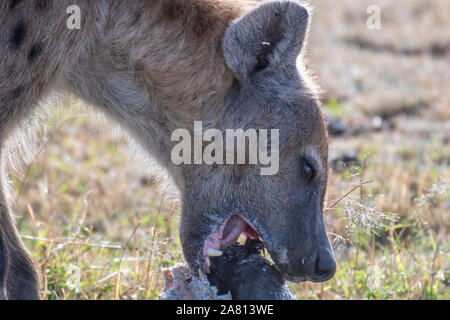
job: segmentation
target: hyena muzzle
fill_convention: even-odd
[[[0,161],[1,177],[0,200],[0,299],[39,299],[38,274],[16,230],[8,199],[7,165],[12,145],[31,128],[31,124],[44,107],[41,101],[51,93],[57,91],[70,92],[112,119],[129,133],[137,143],[167,169],[180,192],[183,201],[180,234],[185,258],[195,273],[208,268],[210,252],[215,256],[243,233],[252,238],[261,238],[277,267],[288,281],[326,281],[335,273],[335,262],[324,224],[322,213],[326,191],[328,146],[326,129],[317,96],[300,57],[308,26],[308,10],[293,1],[266,2],[253,8],[253,1],[213,0],[94,0],[2,0],[0,4]],[[202,121],[205,129],[215,128],[223,132],[229,128],[279,129],[279,171],[273,175],[261,175],[259,165],[241,164],[237,165],[175,164],[171,161],[171,133],[178,128],[193,128],[194,121]],[[74,5],[80,9],[80,28],[71,29],[67,27],[68,7]]]

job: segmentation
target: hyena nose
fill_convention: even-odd
[[[334,276],[336,269],[336,265],[334,256],[330,250],[322,250],[317,256],[315,262],[314,275],[315,281],[326,281],[330,279]]]

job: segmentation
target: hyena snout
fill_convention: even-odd
[[[308,256],[302,256],[286,265],[280,265],[281,271],[287,280],[294,282],[310,281],[315,282],[321,282],[329,280],[334,276],[336,269],[336,265],[334,257],[330,249],[321,249],[317,252]]]
[[[287,280],[294,282],[312,281],[313,282],[321,282],[329,280],[334,276],[336,269],[336,265],[335,258],[328,239],[324,231],[323,234],[318,240],[320,244],[312,246],[314,249],[306,251],[304,247],[298,246],[293,247],[291,250],[287,249],[287,253],[285,256],[285,260],[277,263],[277,267]]]
[[[314,260],[314,268],[312,273],[310,276],[311,281],[318,282],[326,281],[332,278],[335,273],[336,269],[336,265],[334,256],[330,248],[320,248]]]

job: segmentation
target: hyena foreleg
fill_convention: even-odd
[[[14,220],[9,208],[5,195],[3,179],[5,178],[2,173],[0,189],[0,299],[20,299],[39,299],[39,294],[38,275],[33,262],[25,248],[14,224]],[[2,158],[1,153],[2,149],[0,140],[0,161]]]
[[[71,69],[71,64],[80,54],[99,42],[97,35],[106,22],[110,1],[103,0],[95,1],[73,0],[43,1],[39,0],[19,1],[9,1],[1,0],[0,6],[0,175],[0,299],[39,299],[39,294],[37,273],[32,261],[25,248],[14,224],[14,219],[6,197],[6,146],[6,139],[18,134],[13,128],[28,128],[33,117],[33,109],[38,107],[38,102],[54,89],[61,75]],[[79,21],[79,28],[68,28],[72,18]],[[71,7],[79,8],[71,14]],[[13,159],[15,166],[17,159]]]

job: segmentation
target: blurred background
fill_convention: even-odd
[[[312,0],[313,15],[310,35],[305,57],[322,90],[322,99],[330,133],[330,176],[326,220],[338,263],[337,273],[332,280],[321,284],[288,284],[298,299],[450,299],[449,273],[450,151],[450,0],[404,0],[400,1],[364,0]],[[17,198],[16,212],[20,218],[20,232],[42,271],[42,298],[48,299],[156,299],[164,284],[161,270],[183,260],[178,236],[179,206],[176,194],[159,169],[147,162],[126,155],[132,153],[126,137],[109,126],[99,125],[96,117],[85,111],[78,113],[79,102],[66,99],[51,117],[52,129],[46,133],[42,148],[23,174],[11,174]]]

